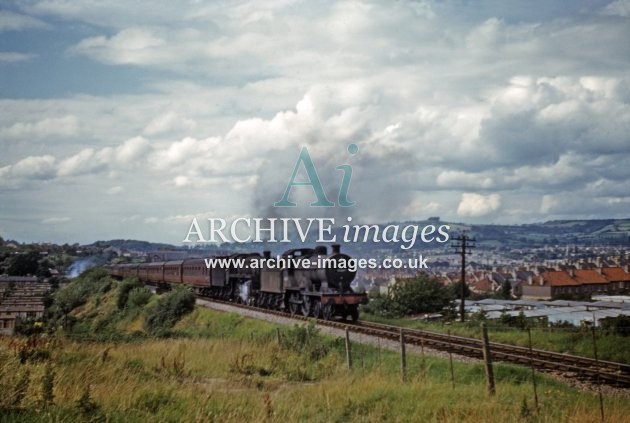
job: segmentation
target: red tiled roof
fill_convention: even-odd
[[[482,278],[482,279],[470,283],[470,288],[479,292],[487,292],[492,290],[492,283],[486,278]]]
[[[602,268],[602,274],[608,281],[613,282],[630,281],[630,273],[626,273],[624,269],[619,267],[610,267],[606,268]]]
[[[576,282],[581,285],[584,284],[606,284],[610,282],[595,270],[591,269],[582,269],[580,270],[575,270],[574,273]]]
[[[544,280],[544,285],[559,286],[575,286],[580,284],[570,277],[568,273],[564,271],[546,271],[539,276]],[[535,276],[533,283],[536,284],[540,281]]]

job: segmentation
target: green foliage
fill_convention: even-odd
[[[510,282],[506,280],[507,281],[504,281],[501,287],[501,298],[508,300],[512,298],[512,287]]]
[[[54,393],[53,393],[55,373],[53,367],[49,361],[46,365],[42,381],[41,402],[44,407],[48,407],[54,403]]]
[[[145,319],[145,326],[149,333],[156,336],[165,336],[177,321],[184,315],[189,313],[194,309],[195,299],[193,292],[188,287],[179,287],[165,294],[151,307],[147,311]]]
[[[626,337],[630,335],[630,316],[624,315],[620,315],[616,317],[609,317],[600,320],[602,330],[609,333]]]
[[[522,310],[516,317],[506,313],[502,313],[499,319],[499,322],[504,325],[520,329],[527,329],[530,325]]]
[[[17,276],[34,275],[38,272],[40,254],[36,251],[31,251],[26,253],[13,256],[9,261],[7,269],[8,274]]]
[[[152,295],[153,295],[150,290],[144,287],[137,287],[132,289],[129,293],[127,303],[128,308],[142,307],[148,303]]]
[[[117,302],[117,308],[120,310],[124,309],[127,305],[129,297],[129,294],[133,289],[142,287],[142,285],[137,278],[130,278],[123,280],[118,289]]]
[[[52,330],[62,323],[67,328],[71,328],[73,323],[76,319],[68,314],[74,309],[86,303],[89,298],[100,294],[104,286],[111,284],[111,281],[105,269],[99,268],[93,268],[84,272],[79,277],[75,278],[68,284],[55,292],[51,306],[46,311],[47,326]]]
[[[43,322],[39,319],[33,318],[17,318],[15,326],[15,333],[21,335],[30,336],[44,332],[44,326]]]
[[[462,287],[461,286],[462,284],[460,280],[449,285],[449,287],[451,291],[451,295],[452,295],[454,299],[461,299],[461,291]],[[465,298],[469,298],[471,294],[470,288],[469,288],[468,284],[465,284],[464,289],[464,296]]]
[[[388,317],[400,316],[414,314],[440,312],[449,305],[453,299],[453,295],[451,290],[443,285],[438,281],[425,275],[421,275],[411,279],[398,280],[396,284],[391,287],[388,296],[377,295],[365,309],[367,312]]]
[[[318,360],[325,356],[330,351],[330,345],[324,342],[324,340],[320,335],[314,321],[309,321],[309,323],[304,325],[299,325],[295,324],[290,330],[286,331],[281,339],[281,344],[283,348],[300,353],[312,360]]]

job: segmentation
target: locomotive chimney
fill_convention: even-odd
[[[327,248],[324,246],[316,246],[315,251],[315,252],[317,255],[321,255],[323,256],[327,255]]]
[[[265,250],[264,252],[263,250],[263,255],[265,259],[269,259],[271,256],[271,252],[269,250]]]
[[[335,254],[339,254],[340,252],[340,248],[341,248],[340,244],[333,244],[332,247],[332,253]]]

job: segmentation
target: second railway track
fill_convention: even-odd
[[[626,388],[630,387],[630,365],[602,360],[596,360],[592,358],[537,349],[533,349],[501,343],[491,342],[490,347],[493,360],[523,365],[532,366],[540,371],[559,373],[591,382],[597,382],[612,386]],[[398,340],[402,329],[406,343],[431,348],[435,350],[455,353],[465,357],[482,358],[482,341],[478,339],[416,329],[402,328],[398,326],[361,321],[354,323],[345,321],[317,319],[317,324],[340,329],[348,328],[350,331],[391,340]],[[273,310],[209,298],[200,297],[207,301],[243,308],[296,320],[307,321],[315,318]]]

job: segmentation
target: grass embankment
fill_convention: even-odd
[[[68,320],[75,324],[38,340],[0,339],[0,391],[5,394],[0,400],[0,421],[113,421],[117,422],[208,421],[234,422],[255,421],[361,422],[370,421],[542,421],[599,421],[597,395],[579,392],[542,375],[538,376],[541,407],[535,413],[528,369],[505,365],[496,366],[497,396],[486,395],[482,366],[454,363],[455,386],[451,386],[449,361],[408,355],[408,382],[400,383],[398,353],[353,344],[354,370],[346,369],[343,342],[317,334],[313,327],[281,327],[281,343],[277,339],[275,325],[198,307],[156,338],[145,322],[158,300],[153,296],[142,306],[118,308],[121,283],[100,278],[101,283],[111,283],[109,290],[100,291],[75,307]],[[623,421],[630,411],[628,400],[606,397],[607,421]],[[47,387],[46,372],[55,376]]]
[[[533,348],[589,357],[593,357],[593,345],[591,328],[560,327],[547,327],[533,326],[531,330]],[[409,328],[422,329],[443,333],[450,331],[452,335],[480,338],[481,334],[479,321],[460,323],[462,322],[428,322],[406,318],[389,318],[367,313],[362,313],[361,318],[367,321],[396,325]],[[630,363],[630,337],[604,333],[599,328],[596,332],[597,353],[599,359],[624,363]],[[490,341],[526,347],[529,346],[527,330],[505,325],[496,320],[487,320],[487,324]]]

